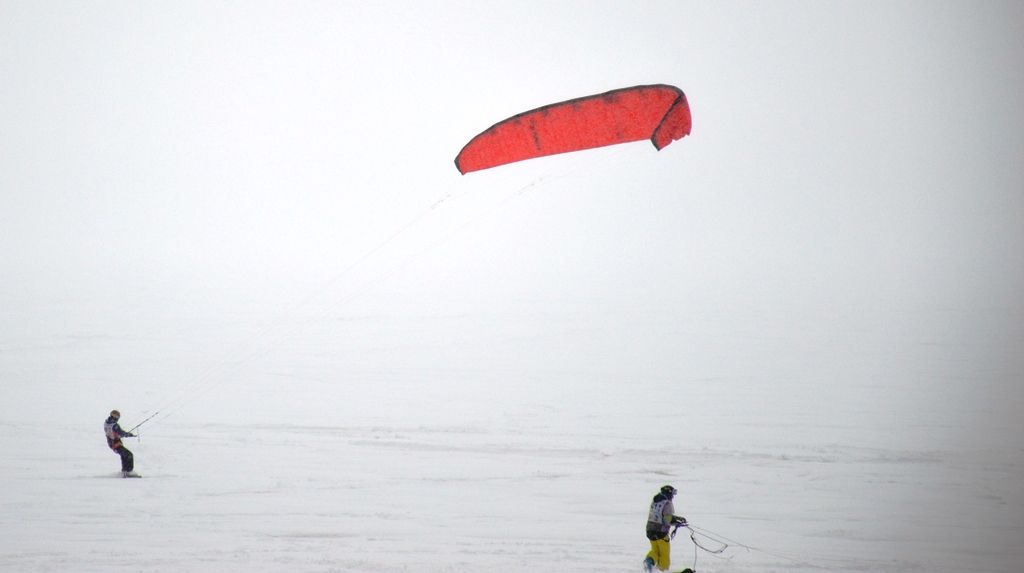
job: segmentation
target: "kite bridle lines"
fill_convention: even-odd
[[[433,214],[466,195],[466,191],[458,192],[446,191],[414,217],[400,226],[377,244],[322,284],[280,311],[277,317],[251,335],[237,342],[234,348],[226,350],[222,356],[197,374],[168,400],[162,403],[147,417],[131,429],[130,433],[151,420],[162,421],[189,403],[193,402],[225,383],[223,374],[262,356],[293,335],[302,325],[287,325],[287,317],[293,312],[310,307],[314,301],[342,286],[348,287],[348,292],[327,303],[324,309],[335,312],[357,299],[385,280],[395,275],[422,257],[481,220],[507,208],[511,202],[545,184],[547,180],[567,176],[563,175],[544,175],[524,184],[517,184],[500,194],[493,205],[472,212],[462,221],[438,233],[422,247],[403,257],[399,258],[384,269],[366,276],[360,281],[354,275],[372,259],[384,252]]]
[[[690,525],[677,524],[673,529],[670,535],[670,539],[674,539],[677,533],[680,528],[687,528],[690,532],[690,537],[695,546],[694,550],[693,571],[697,571],[698,549],[717,556],[725,552],[731,546],[724,539],[712,534],[706,530],[701,530]],[[712,541],[718,546],[715,547],[709,547],[697,540],[697,536]],[[720,557],[724,559],[732,559],[730,558]],[[741,544],[736,544],[743,547]]]
[[[810,568],[828,570],[829,568],[799,559],[762,549],[733,540],[707,529],[688,524],[675,527],[684,527],[690,531],[690,537],[695,546],[693,571],[696,571],[698,549],[702,550],[719,558],[729,560],[732,556],[726,557],[722,555],[728,548],[733,547],[741,548],[748,552],[754,552],[789,561],[795,564]],[[676,533],[673,529],[673,538]]]

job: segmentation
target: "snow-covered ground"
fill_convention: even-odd
[[[112,389],[106,382],[127,352],[135,363],[155,363],[175,350],[188,354],[187,332],[244,338],[254,325],[166,324],[159,335],[47,336],[5,345],[0,359],[7,403],[19,410],[4,421],[0,569],[12,571],[636,571],[647,547],[641,531],[649,498],[665,482],[680,488],[677,508],[695,524],[731,543],[721,557],[698,551],[684,534],[674,541],[674,571],[696,562],[698,571],[1016,571],[1024,560],[1024,453],[1019,443],[1019,402],[971,398],[1012,371],[986,371],[983,356],[995,347],[956,348],[944,343],[941,334],[905,342],[904,371],[890,368],[896,352],[873,345],[869,320],[825,333],[788,328],[785,343],[772,338],[772,323],[639,313],[631,327],[678,349],[678,374],[668,375],[628,342],[638,331],[603,332],[598,326],[611,316],[569,308],[531,317],[528,303],[500,314],[422,315],[401,311],[293,325],[264,352],[212,366],[209,380],[192,385],[139,372],[136,382]],[[105,447],[100,425],[110,407],[121,408],[127,427],[152,412],[132,411],[132,403],[169,403],[128,445],[135,451],[141,481],[116,478],[118,460]],[[773,365],[767,360],[781,344],[805,348],[806,364]],[[823,372],[814,363],[844,355],[845,371]],[[988,317],[1020,335],[1015,317]]]

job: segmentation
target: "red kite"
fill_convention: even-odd
[[[691,129],[691,114],[685,94],[678,88],[670,85],[659,84],[625,88],[548,105],[513,116],[494,125],[469,141],[456,158],[456,166],[462,174],[527,159],[647,139],[659,150],[672,142],[689,134]]]

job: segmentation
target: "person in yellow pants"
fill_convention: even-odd
[[[664,485],[654,497],[650,506],[646,530],[646,536],[650,542],[651,548],[644,561],[645,570],[649,573],[656,567],[660,571],[667,571],[670,566],[670,531],[673,525],[686,525],[686,519],[674,514],[674,508],[673,499],[678,491],[670,485]]]
[[[668,571],[670,564],[670,540],[666,537],[650,540],[651,548],[645,560],[645,567],[648,572],[653,571],[653,567],[657,567],[661,571]]]

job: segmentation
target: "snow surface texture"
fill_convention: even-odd
[[[700,573],[1019,573],[1024,563],[1024,92],[1024,4],[1017,2],[430,2],[60,3],[6,0],[0,9],[0,572],[638,573],[648,545],[642,531],[650,498],[666,482],[679,488],[678,512],[732,545],[720,558],[696,551],[685,533],[673,542],[673,572],[695,563]],[[657,152],[647,142],[525,162],[461,176],[452,161],[468,139],[501,118],[548,103],[650,82],[679,85],[693,108],[693,135]],[[131,447],[142,480],[118,479],[118,458],[105,447],[101,423],[114,407],[128,428],[152,415]]]
[[[201,396],[144,425],[141,440],[128,440],[143,480],[117,478],[118,458],[107,451],[100,432],[105,403],[96,396],[71,396],[62,391],[77,380],[102,379],[124,354],[153,361],[179,336],[49,339],[4,352],[4,378],[23,377],[14,394],[18,404],[47,404],[46,418],[3,428],[2,569],[12,571],[491,571],[636,571],[647,547],[642,531],[648,499],[665,482],[680,488],[676,507],[695,524],[758,550],[733,546],[720,558],[697,552],[698,571],[1013,571],[1022,558],[1021,448],[990,441],[961,440],[970,430],[946,399],[914,399],[915,411],[903,412],[880,379],[821,386],[822,371],[798,381],[695,353],[686,357],[691,374],[662,379],[655,373],[590,367],[618,336],[593,330],[585,351],[559,358],[556,371],[508,358],[559,349],[558,341],[578,334],[592,316],[545,318],[545,331],[530,339],[508,329],[508,318],[482,322],[464,317],[379,316],[339,322],[268,356],[231,366],[233,381],[198,390]],[[775,343],[745,336],[728,339],[742,324],[662,318],[639,323],[690,324],[716,346],[771,349]],[[921,341],[914,378],[923,385],[935,377],[960,377],[946,362],[966,354],[949,346]],[[399,352],[408,335],[462,341],[463,360],[438,362],[432,350]],[[122,388],[127,402],[176,390],[139,381]],[[675,568],[694,564],[694,546],[683,534],[673,544]],[[361,357],[327,351],[359,340],[369,351]],[[835,349],[816,344],[814,352],[831,354],[863,340],[845,340]],[[849,357],[850,363],[879,361],[863,352]],[[129,425],[138,415],[119,404]],[[992,426],[993,437],[1013,428]],[[390,362],[375,355],[395,351]],[[785,344],[813,344],[796,337]]]

